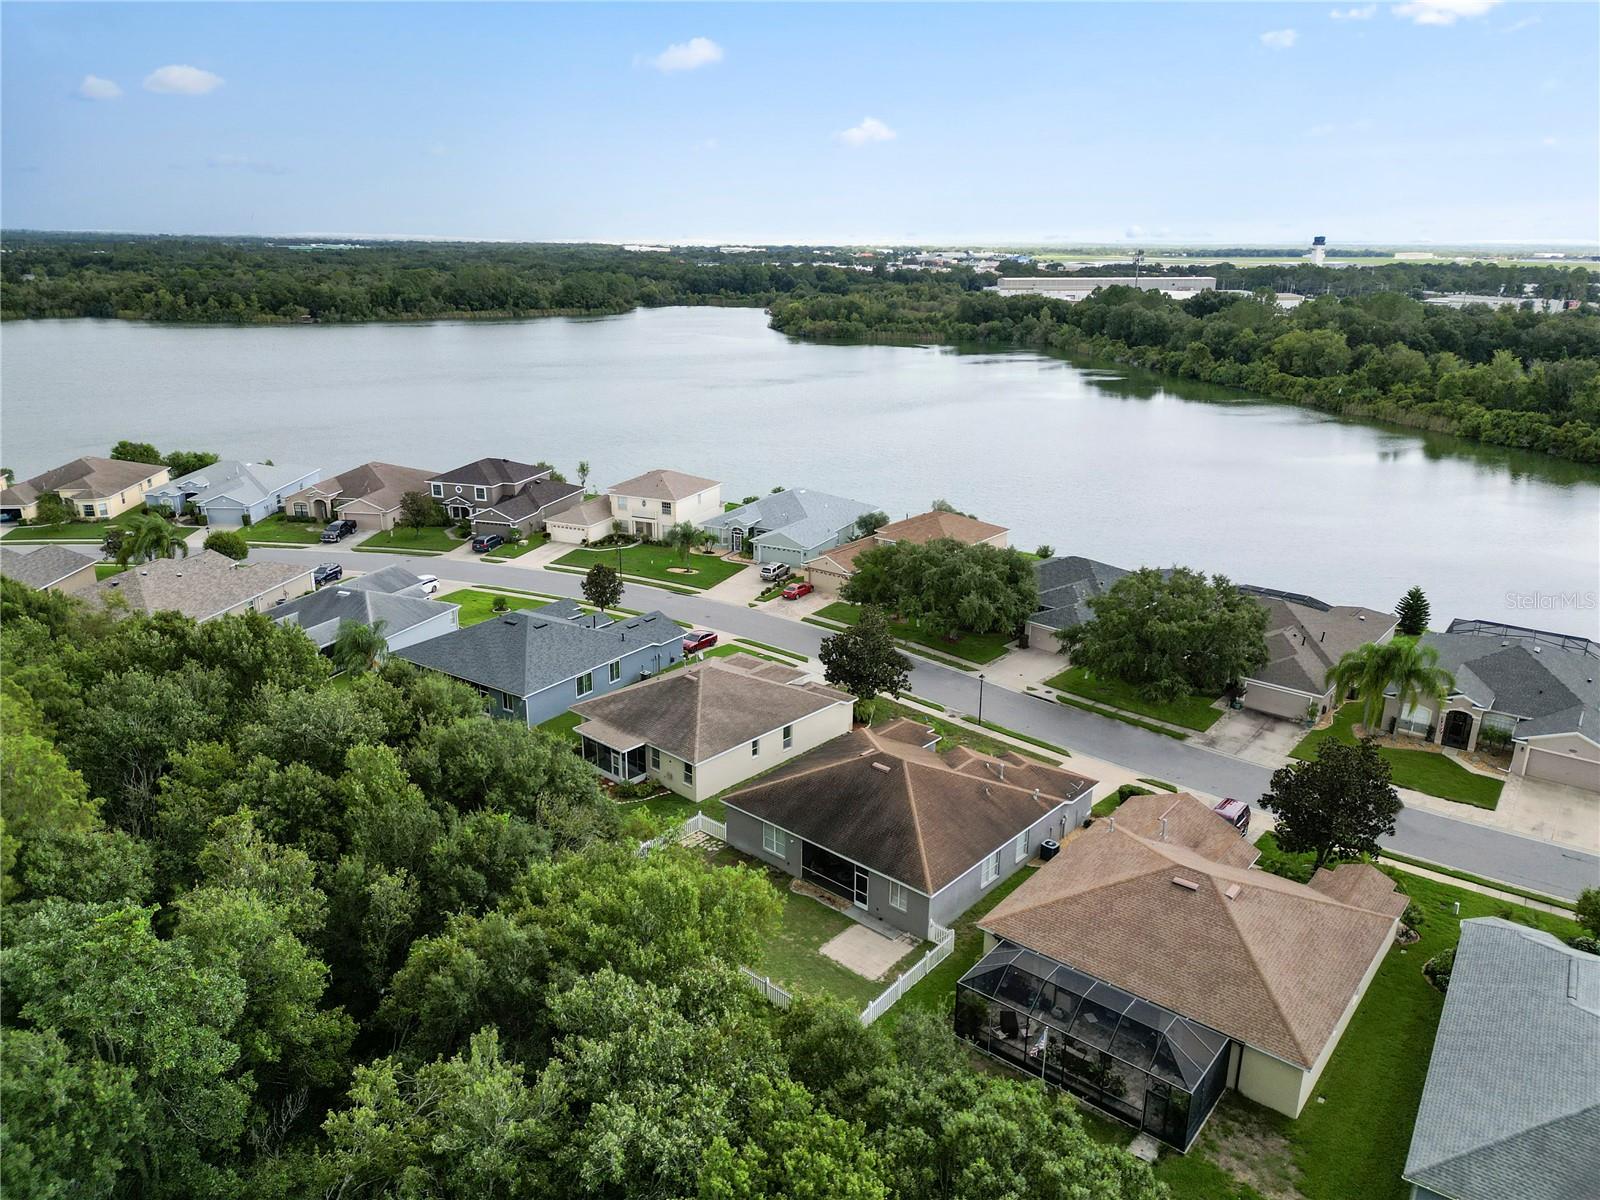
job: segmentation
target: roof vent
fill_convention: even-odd
[[[1366,618],[1364,614],[1358,614],[1358,620],[1364,622]]]
[[[891,772],[891,767],[886,763],[879,761],[872,762],[872,767],[876,770],[886,773]]]
[[[1535,654],[1541,653],[1542,648],[1536,644],[1532,649]]]
[[[1199,889],[1199,885],[1196,881],[1180,876],[1174,876],[1171,880],[1172,883],[1191,892],[1197,892]]]
[[[1236,883],[1231,885],[1225,890],[1224,894],[1227,899],[1232,900],[1236,899],[1241,894],[1242,890],[1242,886]]]
[[[1168,821],[1167,816],[1162,816],[1159,821],[1159,840],[1163,842],[1167,841]]]

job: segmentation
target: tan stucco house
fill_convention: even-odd
[[[429,482],[437,472],[379,462],[368,462],[284,497],[284,511],[289,516],[327,522],[336,518],[353,520],[361,530],[388,530],[394,527],[399,516],[402,496],[412,492],[430,494]]]
[[[572,707],[583,720],[576,730],[586,759],[608,777],[625,783],[651,778],[693,802],[712,797],[849,731],[854,699],[848,694],[806,680],[804,671],[744,654],[737,654],[703,661]]]
[[[0,494],[0,516],[12,521],[31,521],[37,517],[37,501],[42,494],[53,493],[69,504],[78,517],[88,520],[109,519],[144,503],[146,491],[169,481],[170,472],[167,466],[85,456],[4,489]]]
[[[949,539],[970,545],[985,544],[1004,549],[1008,546],[1008,531],[1005,527],[977,520],[962,514],[934,510],[882,526],[872,534],[833,548],[805,563],[807,578],[821,593],[837,594],[855,573],[857,559],[871,549],[901,541],[922,544],[939,539]]]
[[[311,565],[270,562],[237,562],[208,549],[183,558],[157,559],[97,582],[90,596],[97,602],[150,614],[172,610],[199,621],[251,611],[271,612],[275,607],[313,588]]]
[[[720,482],[668,469],[656,469],[609,487],[603,497],[584,499],[548,517],[546,526],[552,541],[580,544],[598,541],[616,531],[649,540],[659,540],[670,526],[686,521],[698,527],[723,511]]]
[[[47,544],[26,552],[9,548],[0,548],[0,576],[13,579],[37,590],[81,594],[93,589],[96,581],[95,558],[63,545]]]

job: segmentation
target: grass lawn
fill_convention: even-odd
[[[510,596],[497,597],[495,593],[473,589],[461,589],[433,597],[442,602],[460,605],[459,621],[460,627],[467,627],[484,621],[495,615],[493,607],[496,598],[505,599],[509,611],[540,606],[544,601],[525,602]]]
[[[440,553],[450,551],[462,545],[463,540],[453,536],[449,528],[441,526],[430,526],[417,530],[398,526],[391,530],[381,530],[371,535],[353,549],[360,551],[374,551],[395,552],[422,551]]]
[[[676,548],[641,544],[620,549],[621,574],[660,581],[695,590],[705,590],[746,569],[747,564],[727,558],[695,553],[685,562]],[[619,550],[575,549],[557,559],[557,564],[586,570],[598,563],[616,567],[619,560]],[[686,569],[693,570],[694,574],[678,573]]]
[[[1133,784],[1125,784],[1096,803],[1091,809],[1090,816],[1097,818],[1103,818],[1112,814],[1127,799],[1132,796],[1153,794],[1153,790]]]
[[[546,544],[548,540],[547,536],[541,532],[526,538],[516,546],[504,545],[484,556],[484,561],[496,562],[513,560]]]
[[[1102,704],[1162,721],[1199,732],[1204,732],[1222,716],[1222,711],[1212,706],[1213,701],[1202,696],[1193,696],[1167,703],[1154,702],[1140,696],[1135,688],[1120,681],[1097,678],[1082,668],[1072,667],[1047,680],[1047,686]]]
[[[15,542],[39,541],[76,542],[102,542],[107,529],[113,526],[122,526],[141,514],[134,510],[107,521],[89,520],[53,525],[8,525],[0,537]],[[180,527],[186,533],[193,533],[193,527]]]
[[[1005,653],[1012,639],[1005,634],[965,634],[953,641],[925,633],[907,622],[891,621],[890,626],[896,638],[940,653],[980,664],[991,662]],[[841,601],[835,601],[818,610],[814,616],[852,626],[860,620],[860,607]]]
[[[568,711],[539,724],[535,728],[575,742],[578,740],[574,732],[577,726],[583,719],[579,714]]]
[[[1379,754],[1390,763],[1393,785],[1434,796],[1491,810],[1497,806],[1503,785],[1502,781],[1469,771],[1441,752],[1380,747]],[[1318,746],[1330,737],[1347,744],[1354,744],[1355,738],[1352,728],[1361,714],[1359,702],[1343,705],[1329,726],[1311,731],[1290,751],[1293,758],[1304,760],[1314,759]]]
[[[115,563],[95,563],[95,575],[97,581],[119,574],[127,570],[128,566],[121,566]]]
[[[319,544],[324,523],[312,521],[288,521],[282,513],[275,513],[239,531],[249,545],[302,544]]]

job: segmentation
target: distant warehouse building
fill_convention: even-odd
[[[1001,277],[993,290],[1002,295],[1038,295],[1074,302],[1082,300],[1099,288],[1121,286],[1161,292],[1170,298],[1184,299],[1204,291],[1218,289],[1215,277],[1179,276],[1105,277],[1075,275],[1066,277]]]

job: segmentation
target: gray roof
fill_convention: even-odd
[[[806,550],[833,541],[841,530],[874,509],[861,502],[810,489],[799,488],[771,494],[711,518],[703,523],[706,529],[721,530],[736,527],[747,529],[757,528],[762,531],[754,540],[758,543],[782,540]]]
[[[430,483],[434,481],[453,484],[491,486],[517,482],[546,475],[552,471],[552,467],[546,463],[529,464],[502,458],[483,458],[430,478]]]
[[[301,627],[320,649],[335,641],[344,623],[374,626],[381,620],[386,640],[459,607],[425,598],[332,586],[293,600],[273,610],[272,617],[278,623]]]
[[[222,460],[150,490],[157,495],[172,493],[191,493],[195,504],[201,507],[217,499],[228,498],[249,506],[298,485],[308,476],[319,473],[317,468],[303,466],[251,463],[234,460]]]
[[[1428,633],[1420,641],[1438,651],[1438,665],[1455,676],[1455,692],[1465,695],[1481,708],[1520,719],[1513,733],[1516,738],[1575,732],[1600,742],[1600,661],[1585,651],[1586,643],[1569,638],[1570,648],[1529,631],[1523,637],[1512,631],[1484,632]]]
[[[37,589],[43,590],[93,565],[98,556],[92,557],[63,545],[44,545],[28,553],[10,548],[0,549],[0,574]]]
[[[593,670],[643,646],[668,645],[682,639],[682,630],[659,610],[595,629],[581,621],[569,621],[522,608],[396,651],[397,656],[475,684],[517,696],[528,697],[562,681]]]
[[[606,497],[596,497],[566,507],[547,517],[547,522],[587,527],[613,519],[610,499]]]
[[[400,593],[415,587],[421,582],[420,576],[400,564],[393,564],[340,583],[341,588],[347,590],[362,590],[392,593]]]
[[[1328,691],[1327,673],[1346,654],[1362,645],[1380,640],[1397,625],[1396,615],[1358,606],[1330,605],[1311,596],[1245,585],[1240,591],[1253,596],[1268,612],[1266,640],[1269,662],[1248,679],[1320,697]]]
[[[1451,1200],[1591,1200],[1600,1194],[1600,958],[1574,950],[1548,934],[1491,917],[1464,921],[1403,1178]]]
[[[1036,563],[1035,572],[1039,590],[1039,609],[1029,618],[1030,622],[1059,630],[1073,627],[1093,619],[1093,612],[1087,601],[1107,591],[1118,580],[1129,573],[1126,569],[1078,556],[1061,556]]]
[[[175,611],[200,621],[254,600],[263,595],[302,582],[309,587],[312,568],[308,565],[271,562],[237,562],[213,551],[203,550],[186,558],[157,559],[98,582],[92,595],[103,601],[120,595],[132,610],[147,612]]]
[[[573,497],[582,495],[582,489],[577,485],[546,480],[537,480],[524,486],[510,496],[500,501],[487,504],[478,510],[478,514],[497,513],[513,521],[537,514],[555,505],[564,504]]]

